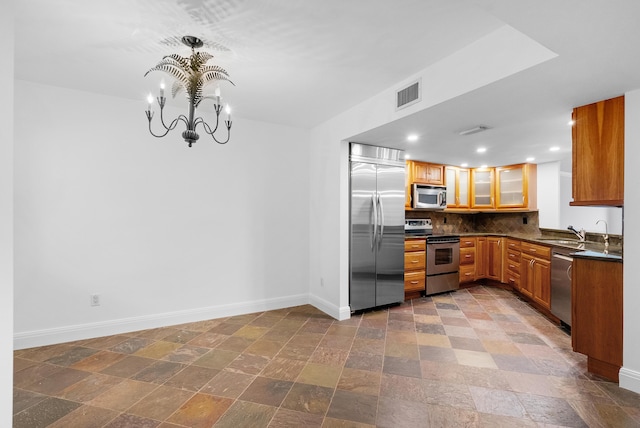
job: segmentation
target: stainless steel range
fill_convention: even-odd
[[[459,252],[460,240],[459,236],[451,235],[431,235],[426,237],[426,295],[435,294],[459,289]]]

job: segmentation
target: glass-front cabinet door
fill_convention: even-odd
[[[494,187],[494,168],[475,168],[471,170],[471,208],[475,208],[490,209],[495,208]]]
[[[469,208],[470,204],[470,174],[469,169],[447,166],[445,171],[446,175],[447,199],[447,208]]]
[[[531,193],[535,193],[536,169],[536,165],[530,164],[515,165],[496,168],[496,208],[536,208],[536,195]]]

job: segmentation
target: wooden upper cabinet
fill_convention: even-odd
[[[495,208],[494,185],[494,180],[495,168],[476,168],[471,170],[471,208],[486,209],[491,209]]]
[[[436,185],[444,185],[445,181],[444,173],[445,165],[433,164],[425,162],[413,161],[407,160],[405,172],[406,179],[405,183],[406,187],[405,198],[405,209],[412,209],[412,190],[414,183]]]
[[[537,165],[533,164],[519,164],[502,167],[495,168],[496,182],[496,186],[495,190],[496,198],[496,208],[500,209],[517,208],[537,209]]]
[[[574,201],[569,205],[624,206],[624,96],[621,96],[580,107],[574,108],[573,113],[574,124],[572,130],[572,192]]]
[[[445,184],[447,188],[447,208],[469,208],[470,204],[470,173],[469,169],[450,166],[445,166]]]
[[[444,165],[413,161],[411,163],[413,168],[412,179],[413,177],[412,183],[439,185],[444,185],[445,180],[444,177]]]

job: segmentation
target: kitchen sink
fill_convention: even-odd
[[[578,245],[585,242],[582,242],[578,240],[561,239],[553,238],[543,238],[538,240],[540,241],[553,244],[572,245]]]
[[[569,246],[578,249],[584,248],[584,246],[585,242],[577,240],[563,239],[559,239],[555,238],[549,239],[541,238],[543,239],[539,239],[539,241],[549,244],[556,245]]]

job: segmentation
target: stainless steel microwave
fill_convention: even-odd
[[[447,204],[446,199],[446,187],[444,186],[427,185],[419,184],[413,184],[412,199],[412,207],[415,208],[440,209],[445,209]]]

